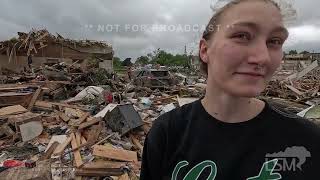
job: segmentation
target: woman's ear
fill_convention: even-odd
[[[208,53],[207,55],[208,51],[207,53],[208,49],[208,42],[206,40],[202,38],[200,41],[199,48],[199,55],[202,61],[206,63],[208,63]]]

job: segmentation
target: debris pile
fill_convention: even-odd
[[[268,99],[284,109],[315,122],[315,123],[320,125],[320,113],[318,105],[320,101],[320,88],[319,84],[320,76],[318,75],[320,70],[318,63],[318,61],[313,61],[311,64],[300,71],[295,73],[290,73],[285,79],[281,78],[281,80],[275,79],[270,82],[266,89],[262,94],[262,98]]]
[[[186,83],[185,79],[180,79],[176,85],[170,87],[163,85],[159,88],[139,86],[135,85],[133,80],[128,79],[125,74],[108,73],[102,69],[96,68],[89,71],[84,71],[63,63],[59,63],[34,71],[35,75],[27,79],[16,78],[13,84],[0,84],[0,175],[5,179],[62,179],[75,179],[83,177],[108,177],[114,179],[139,179],[143,146],[146,135],[150,129],[154,120],[162,114],[188,103],[195,101],[204,95],[205,87],[196,77],[192,78]]]

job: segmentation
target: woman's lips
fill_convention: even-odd
[[[236,72],[235,74],[248,76],[255,77],[264,77],[264,74],[260,73],[252,72]]]

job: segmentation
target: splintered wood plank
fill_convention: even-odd
[[[64,113],[59,111],[58,114],[61,119],[65,122],[67,122],[71,119]]]
[[[41,93],[42,89],[43,88],[39,87],[34,94],[28,106],[28,110],[31,111],[36,101]]]
[[[89,117],[90,113],[86,113],[81,117],[79,118],[78,123],[81,124],[82,123]]]
[[[102,122],[98,122],[100,123],[98,125],[94,125],[90,130],[90,133],[87,139],[88,143],[95,143],[98,139],[101,132],[103,128],[104,127]]]
[[[77,150],[73,152],[74,156],[75,163],[76,167],[80,167],[83,163],[80,152],[80,150]],[[76,149],[78,147],[76,138],[74,133],[71,134],[72,139],[71,142],[72,149]]]
[[[75,171],[75,175],[78,176],[96,177],[100,177],[113,176],[119,176],[123,174],[123,172],[118,170],[107,170],[109,171],[103,170],[90,170],[80,169],[76,169]]]
[[[97,160],[99,161],[95,161],[87,163],[81,168],[86,169],[121,169],[123,167],[127,166],[126,162],[107,161],[101,160]]]
[[[87,141],[84,136],[81,136],[81,144],[83,144],[87,143]]]
[[[61,103],[56,103],[54,102],[50,104],[63,107],[73,108],[71,109],[77,109],[87,111],[89,110],[87,108],[79,107],[81,106],[72,105]]]
[[[62,103],[49,102],[43,101],[39,101],[39,100],[35,102],[35,106],[37,107],[49,109],[53,109],[52,108],[53,105],[62,107],[66,107],[74,109],[80,109],[78,110],[89,111],[87,110],[89,109],[85,108],[79,106],[66,104]]]
[[[52,143],[50,147],[40,159],[40,160],[44,160],[52,158],[51,157],[51,156],[55,150],[59,145],[59,142],[55,141],[56,142]]]
[[[35,102],[35,106],[39,108],[52,109],[52,104],[49,102],[43,101],[39,101],[39,100]]]
[[[80,130],[88,127],[99,122],[101,119],[100,118],[96,118],[96,119],[82,123],[83,124],[80,124],[78,129]]]
[[[41,40],[50,34],[48,33],[50,32],[46,32],[37,39],[36,40],[36,41],[40,41]]]
[[[15,106],[11,106],[5,107],[0,109],[0,116],[13,115],[26,112],[28,111],[27,109],[20,105],[13,105]]]
[[[7,125],[9,124],[5,124],[1,126],[0,127],[0,131],[8,136],[14,136],[15,134],[15,132]]]
[[[302,96],[304,93],[300,91],[294,87],[290,85],[286,85],[286,87],[293,91],[295,93],[300,96]]]
[[[134,135],[130,134],[130,137],[133,143],[139,150],[140,154],[142,154],[143,148],[143,147],[140,142]]]
[[[54,155],[61,155],[63,153],[66,148],[70,143],[72,139],[71,135],[66,141],[58,146],[54,152]]]
[[[76,138],[77,146],[79,147],[81,144],[81,136],[80,132],[76,132],[75,136]]]
[[[125,161],[127,162],[138,161],[137,158],[137,152],[133,151],[129,151],[120,149],[117,149],[109,147],[99,145],[95,145],[93,149],[93,155],[97,156],[111,159],[116,160]]]

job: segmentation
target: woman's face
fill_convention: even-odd
[[[282,45],[288,36],[288,31],[284,28],[280,11],[270,2],[252,1],[244,1],[231,7],[224,12],[219,19],[219,25],[209,41],[201,40],[200,45],[200,56],[203,61],[207,63],[208,67],[208,87],[208,91],[211,88],[217,88],[233,96],[252,97],[259,95],[263,90],[277,68],[278,68],[283,57]]]

